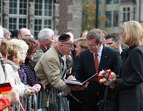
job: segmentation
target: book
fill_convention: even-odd
[[[0,86],[0,94],[5,95],[7,95],[10,90],[11,92],[12,86],[9,84],[11,83],[1,83]]]
[[[65,79],[65,83],[72,85],[78,85],[82,86],[85,85],[86,82],[88,82],[96,80],[98,77],[98,73],[97,73],[93,75],[87,79],[85,81],[81,82],[78,80],[71,80]]]

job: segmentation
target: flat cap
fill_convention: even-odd
[[[58,41],[63,42],[70,40],[71,37],[69,37],[71,36],[67,34],[63,34],[59,36]]]

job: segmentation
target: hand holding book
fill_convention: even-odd
[[[67,79],[65,79],[65,83],[72,85],[76,85],[83,86],[88,82],[93,81],[98,79],[98,73],[97,73],[93,75],[87,79],[83,82],[81,82],[75,79],[69,80],[69,78]]]

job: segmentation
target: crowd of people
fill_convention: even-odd
[[[37,92],[43,91],[48,88],[52,87],[61,92],[61,97],[69,99],[69,107],[70,111],[127,111],[125,110],[134,111],[143,111],[143,105],[141,104],[143,99],[143,92],[142,87],[143,83],[143,28],[139,22],[135,21],[128,21],[123,24],[122,31],[122,35],[117,33],[113,33],[109,34],[104,30],[98,29],[85,30],[78,39],[74,39],[74,36],[72,32],[66,32],[60,35],[56,35],[52,29],[46,28],[41,29],[38,35],[38,41],[33,37],[29,29],[25,28],[22,28],[18,30],[8,31],[7,29],[0,27],[0,59],[1,57],[0,66],[0,84],[10,83],[12,89],[5,95],[0,95],[0,110],[4,110],[11,105],[19,102],[19,98],[22,97],[26,98],[33,95],[34,92],[39,93]],[[88,82],[81,86],[77,85],[72,85],[65,83],[64,79],[77,80],[84,81],[89,78],[96,73],[98,73],[105,69],[111,69],[116,75],[116,79],[109,85],[99,83],[99,79],[97,77],[94,81]],[[121,42],[124,42],[127,46],[124,50],[122,48]]]

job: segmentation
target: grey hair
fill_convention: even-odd
[[[92,29],[88,32],[87,37],[88,40],[95,39],[96,39],[96,43],[99,44],[102,40],[103,42],[103,34],[102,30],[98,29]]]
[[[6,39],[8,35],[12,35],[11,34],[7,29],[3,28],[4,34],[3,35],[5,39]]]
[[[43,42],[45,38],[46,39],[49,39],[50,41],[50,38],[54,35],[54,31],[53,30],[48,28],[45,28],[41,30],[40,31],[38,35],[38,40],[39,42]]]

